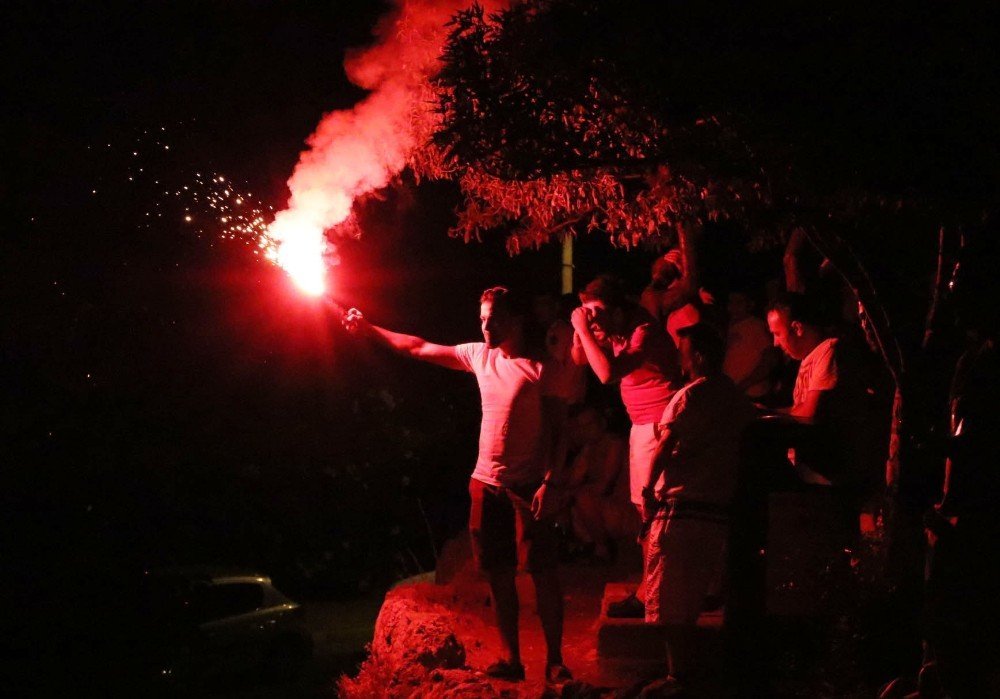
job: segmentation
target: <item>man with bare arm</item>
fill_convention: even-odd
[[[865,401],[866,390],[853,357],[841,350],[844,346],[823,327],[815,300],[799,294],[788,294],[774,302],[766,318],[776,346],[792,359],[800,361],[793,394],[793,405],[777,411],[812,429],[796,440],[793,465],[797,476],[807,484],[836,487],[846,496],[859,501],[879,474],[866,467],[867,462],[862,453],[865,446],[860,436],[865,434],[865,419],[871,415]]]
[[[514,576],[520,566],[531,573],[537,594],[537,607],[547,646],[546,681],[556,683],[572,679],[562,660],[563,600],[556,567],[558,543],[553,516],[557,508],[558,490],[563,481],[562,464],[548,465],[542,398],[541,394],[542,362],[527,353],[523,323],[525,310],[507,288],[495,287],[484,291],[480,300],[480,324],[484,341],[449,346],[431,343],[419,337],[397,333],[368,323],[357,309],[350,309],[341,317],[345,327],[399,353],[452,369],[475,374],[483,403],[478,458],[470,482],[471,509],[469,525],[475,559],[489,579],[500,637],[506,656],[485,669],[488,676],[514,681],[525,679],[519,644],[519,603]]]
[[[662,326],[640,306],[627,300],[618,279],[610,275],[600,275],[580,291],[581,306],[573,311],[571,320],[574,330],[573,359],[581,365],[589,365],[602,384],[619,383],[622,401],[632,423],[629,440],[630,499],[638,510],[642,505],[641,489],[647,481],[658,439],[658,422],[666,406],[678,387],[679,371],[676,348]],[[639,588],[625,599],[609,604],[607,611],[608,616],[641,618],[646,614],[643,606],[645,575]]]
[[[754,415],[752,403],[723,371],[724,344],[712,327],[702,323],[679,329],[680,364],[689,382],[673,395],[660,420],[658,441],[651,469],[642,490],[642,515],[647,528],[646,565],[647,594],[644,619],[649,623],[666,625],[668,676],[648,686],[640,696],[674,696],[682,691],[684,682],[706,669],[696,650],[697,621],[704,601],[721,576],[726,556],[730,508],[736,494],[743,434]]]

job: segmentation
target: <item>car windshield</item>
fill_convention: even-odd
[[[262,585],[255,583],[226,583],[210,585],[196,589],[191,601],[191,609],[196,622],[201,623],[217,620],[254,611],[263,605],[264,593]]]
[[[193,581],[180,577],[149,578],[144,585],[145,610],[149,620],[158,623],[200,624],[254,611],[262,607],[264,602],[264,590],[262,584],[255,582],[223,582]]]

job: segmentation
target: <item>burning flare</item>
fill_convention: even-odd
[[[351,109],[331,112],[322,119],[287,184],[291,193],[287,208],[279,212],[264,234],[269,242],[267,256],[287,271],[298,286],[307,293],[320,296],[326,288],[325,256],[335,251],[324,233],[348,218],[355,198],[382,188],[405,167],[414,148],[430,133],[436,117],[429,99],[429,77],[437,70],[440,53],[448,32],[448,23],[456,12],[471,5],[472,0],[397,0],[397,9],[381,19],[375,29],[376,44],[366,49],[348,54],[344,65],[349,80],[372,93]],[[493,1],[482,3],[487,11],[498,10],[503,3]]]
[[[315,224],[307,221],[301,222],[294,220],[294,216],[285,216],[276,220],[269,226],[267,235],[275,242],[267,248],[266,256],[284,269],[299,289],[310,296],[321,296],[326,290],[326,271],[324,261],[327,245],[323,229]]]

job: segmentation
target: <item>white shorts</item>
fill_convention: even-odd
[[[723,523],[690,518],[654,519],[647,535],[645,570],[645,621],[649,623],[692,624],[696,623],[707,595],[717,587],[725,562],[728,526]]]
[[[629,460],[630,494],[631,502],[638,507],[642,504],[642,498],[641,491],[647,484],[649,476],[652,470],[653,460],[659,439],[659,426],[655,423],[641,425],[632,425],[629,438]]]

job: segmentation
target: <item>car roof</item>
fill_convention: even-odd
[[[193,565],[195,566],[178,566],[146,569],[143,576],[150,579],[177,579],[194,583],[198,582],[216,584],[252,583],[263,584],[271,584],[270,577],[261,573],[246,569],[242,569],[219,566]]]

